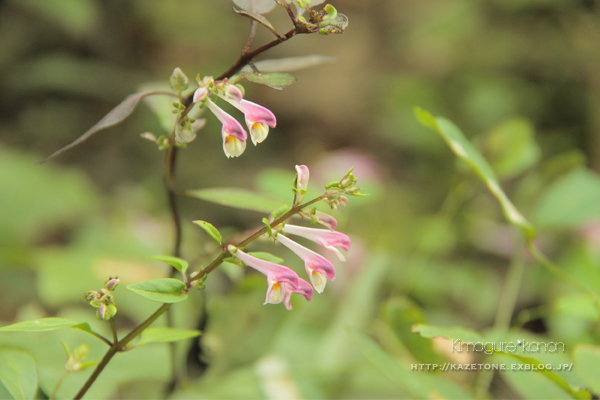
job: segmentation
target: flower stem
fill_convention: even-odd
[[[165,303],[154,313],[122,339],[109,348],[109,349],[83,386],[79,391],[74,398],[76,400],[83,398],[83,397],[115,354],[122,350],[126,345],[139,335],[159,317],[171,307],[172,303]]]
[[[527,247],[530,254],[544,267],[550,272],[565,282],[589,295],[592,302],[598,311],[600,312],[600,302],[597,297],[596,294],[564,271],[557,265],[545,256],[535,245],[531,240],[527,240]]]
[[[525,268],[525,264],[523,251],[524,251],[522,242],[515,250],[511,261],[509,265],[503,289],[500,297],[496,316],[493,329],[503,333],[508,331],[517,300],[522,281]],[[475,385],[476,397],[482,399],[487,398],[487,393],[494,377],[495,371],[491,370],[481,370],[477,377]]]
[[[68,374],[69,373],[65,370],[57,382],[51,394],[49,399],[52,400],[54,400],[57,392],[62,383]]]
[[[114,320],[114,318],[111,318],[110,321],[111,328],[113,340],[113,343],[117,343],[118,342],[118,338],[117,334],[116,327]]]

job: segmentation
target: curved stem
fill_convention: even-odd
[[[527,248],[532,256],[544,267],[550,272],[565,282],[589,295],[591,300],[598,311],[600,312],[600,302],[595,293],[593,292],[581,283],[565,272],[557,265],[545,256],[535,245],[532,240],[527,240]]]
[[[274,228],[302,210],[307,207],[327,197],[328,196],[324,194],[304,204],[293,207],[285,214],[269,224],[270,228]],[[187,285],[189,289],[192,282],[200,279],[212,271],[222,263],[229,253],[225,248],[219,256],[206,267],[200,270],[194,277],[190,279]],[[236,247],[243,247],[266,233],[266,227],[263,227],[248,237],[237,244]]]
[[[111,347],[109,349],[83,386],[73,399],[77,400],[81,399],[89,389],[115,354],[122,350],[125,346],[141,333],[165,312],[169,309],[172,304],[170,303],[165,303],[154,313],[122,339]]]
[[[86,331],[99,339],[109,346],[113,346],[113,342],[112,342],[100,334],[97,333],[93,331]]]
[[[57,392],[62,383],[68,374],[69,373],[65,370],[57,382],[51,394],[49,399],[52,400],[54,400]]]

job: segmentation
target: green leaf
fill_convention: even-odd
[[[147,257],[145,258],[164,262],[176,268],[180,272],[185,275],[186,272],[189,266],[188,262],[180,258],[172,256],[164,256],[155,256]]]
[[[486,134],[482,143],[482,150],[487,156],[493,168],[500,178],[505,179],[511,178],[523,172],[534,165],[540,159],[541,151],[534,139],[534,132],[533,127],[530,122],[522,118],[514,118],[508,120],[494,128],[493,130]]]
[[[18,331],[23,332],[27,331],[34,332],[49,331],[59,329],[72,327],[86,331],[91,331],[87,323],[80,323],[72,320],[61,318],[49,317],[51,318],[43,318],[35,320],[21,322],[6,326],[0,328],[0,331]],[[87,328],[83,327],[85,324]]]
[[[218,230],[211,224],[205,221],[199,220],[195,220],[197,221],[191,221],[195,224],[199,226],[214,240],[221,245],[222,241],[222,236]]]
[[[183,340],[199,336],[202,333],[198,330],[193,330],[176,328],[162,327],[150,327],[143,331],[140,339],[136,344],[137,347],[151,343],[164,342],[171,342]]]
[[[535,221],[541,225],[551,227],[567,228],[577,226],[589,221],[600,218],[600,177],[592,171],[582,168],[571,172],[550,186],[542,196],[535,214]]]
[[[185,300],[189,297],[185,291],[185,284],[180,280],[170,278],[160,279],[142,282],[129,285],[126,288],[141,296],[153,301],[165,303],[175,303]]]
[[[573,357],[576,371],[590,389],[596,393],[600,393],[600,346],[596,346],[584,344],[582,345],[577,345],[573,352]]]
[[[536,231],[532,224],[523,217],[503,191],[493,170],[488,163],[477,150],[465,137],[458,127],[448,120],[440,117],[435,117],[428,112],[418,107],[414,109],[415,116],[421,124],[432,129],[441,136],[456,156],[467,163],[473,170],[483,181],[499,202],[501,206],[506,219],[512,224],[519,227],[528,240],[533,239],[536,235]]]
[[[422,371],[412,371],[410,367],[400,362],[393,358],[378,346],[369,338],[365,335],[357,330],[353,329],[348,331],[356,345],[363,355],[383,374],[392,381],[416,398],[430,399],[434,398],[457,399],[465,399],[472,398],[469,394],[454,384],[436,376]]]
[[[185,192],[186,196],[211,202],[226,206],[248,210],[269,213],[273,210],[281,206],[281,202],[266,195],[247,190],[234,188],[213,188],[209,189],[189,190]]]
[[[258,74],[254,72],[243,71],[242,76],[249,81],[259,84],[268,86],[275,89],[281,90],[285,87],[290,85],[296,81],[296,79],[293,75],[286,73],[266,73],[264,74],[260,73]]]
[[[285,260],[281,258],[267,252],[250,252],[247,254],[249,254],[257,258],[267,261],[278,264],[282,264]]]
[[[305,56],[263,60],[255,62],[254,65],[258,70],[264,73],[277,72],[287,72],[299,70],[319,65],[325,63],[331,63],[337,61],[337,59],[333,57],[320,55],[309,55]],[[242,69],[243,72],[248,72],[252,71],[251,66],[247,66]]]
[[[293,208],[289,205],[284,205],[280,207],[273,211],[272,211],[271,215],[272,215],[274,219],[278,219],[284,215]]]
[[[274,0],[233,0],[233,3],[239,7],[249,12],[258,14],[262,14],[270,12],[277,4]]]
[[[134,110],[141,99],[147,96],[159,94],[168,94],[154,91],[148,91],[130,95],[108,113],[98,122],[77,139],[68,145],[58,150],[37,164],[41,164],[63,153],[80,144],[90,138],[91,136],[100,131],[118,124],[125,120]]]
[[[476,332],[468,329],[457,327],[437,327],[428,325],[418,324],[413,327],[413,332],[417,333],[426,338],[445,338],[451,340],[460,340],[461,342],[476,343],[480,343],[487,349],[492,349],[494,354],[507,356],[531,367],[531,371],[542,375],[552,382],[569,395],[576,399],[590,399],[592,395],[586,390],[579,390],[571,386],[567,381],[552,370],[540,370],[535,367],[542,363],[535,358],[498,350],[490,345],[486,345],[486,340]]]
[[[0,348],[0,380],[10,394],[16,399],[33,399],[37,390],[38,382],[34,359],[27,353],[22,351],[6,348]]]

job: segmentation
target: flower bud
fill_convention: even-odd
[[[325,213],[318,211],[316,211],[314,217],[315,221],[331,230],[335,230],[337,226],[337,222],[335,218]]]
[[[100,320],[104,320],[106,315],[107,310],[107,306],[103,303],[101,303],[97,311],[97,316]]]
[[[120,280],[116,277],[112,278],[112,277],[106,282],[105,287],[105,288],[111,291],[113,291],[116,287],[118,284]]]
[[[309,177],[309,171],[308,167],[304,165],[299,165],[301,166],[296,165],[295,168],[297,172],[296,177],[294,183],[294,188],[295,196],[294,203],[297,204],[301,203],[305,196],[307,192]]]
[[[197,89],[196,90],[193,95],[193,102],[196,103],[202,101],[207,97],[208,91],[206,87],[202,86]]]
[[[346,196],[340,196],[339,201],[341,205],[345,206],[347,205],[349,200],[348,199]]]
[[[183,72],[179,67],[174,69],[172,74],[169,80],[170,88],[175,92],[180,93],[188,88],[189,84],[189,80],[187,76]]]
[[[84,295],[87,301],[91,301],[95,299],[97,296],[97,292],[92,290],[85,292],[85,294]]]
[[[226,96],[233,99],[237,101],[241,101],[243,98],[244,94],[243,92],[238,85],[235,85],[231,84],[226,86],[225,91]]]

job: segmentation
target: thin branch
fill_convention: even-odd
[[[93,331],[85,331],[91,334],[101,340],[106,344],[109,346],[113,346],[113,342],[112,342],[100,334],[97,333]]]
[[[113,340],[113,343],[117,343],[118,342],[118,338],[117,334],[116,327],[114,320],[114,318],[111,318],[110,321],[111,328]]]
[[[158,310],[142,323],[122,339],[109,349],[83,386],[73,399],[77,400],[81,399],[89,389],[112,358],[117,353],[136,337],[140,334],[166,311],[171,307],[172,303],[165,303]]]
[[[245,54],[249,52],[252,44],[254,40],[256,31],[257,24],[257,20],[251,20],[251,26],[249,36],[245,46],[244,47],[241,54]]]
[[[285,214],[269,224],[270,228],[274,228],[302,210],[303,209],[323,199],[328,196],[324,194],[304,204],[293,207]],[[221,264],[224,259],[225,259],[230,252],[225,248],[218,257],[210,263],[207,267],[200,270],[199,273],[189,280],[187,286],[190,287],[192,282],[199,279],[208,274]],[[266,233],[266,226],[258,230],[247,238],[238,243],[235,247],[242,247],[257,239],[265,233]]]

